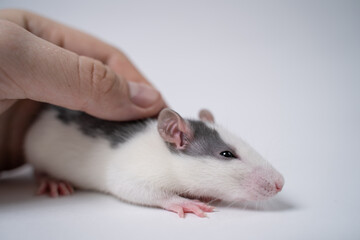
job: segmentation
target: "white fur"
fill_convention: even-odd
[[[56,178],[71,182],[76,187],[109,193],[126,201],[144,205],[164,207],[170,202],[179,201],[179,194],[188,194],[194,196],[205,196],[227,200],[256,199],[273,195],[272,191],[259,195],[258,178],[264,179],[270,184],[283,178],[265,160],[243,141],[229,133],[217,125],[206,123],[216,129],[225,141],[237,149],[237,153],[241,156],[241,160],[224,161],[206,157],[201,158],[175,154],[171,153],[158,133],[155,121],[149,124],[146,129],[136,135],[128,141],[118,147],[112,148],[108,140],[98,137],[89,137],[78,130],[75,124],[65,124],[56,119],[56,111],[48,110],[43,112],[39,118],[30,129],[25,142],[25,149],[27,160],[38,170],[46,173]]]

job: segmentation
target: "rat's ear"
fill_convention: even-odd
[[[215,122],[213,114],[208,110],[206,109],[202,109],[199,113],[199,117],[202,121],[206,121],[212,123],[214,123]]]
[[[184,149],[193,135],[193,133],[188,123],[179,114],[174,111],[170,109],[166,108],[161,111],[158,117],[158,131],[161,137],[167,142],[171,143],[175,145],[177,149]]]

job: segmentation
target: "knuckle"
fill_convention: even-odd
[[[80,84],[81,88],[86,90],[81,90],[84,92],[94,99],[94,100],[102,98],[104,95],[111,94],[111,92],[120,87],[121,83],[114,72],[109,69],[106,65],[99,61],[85,56],[80,56],[78,62],[79,60],[79,68],[78,66]]]
[[[91,85],[92,85],[95,92],[101,95],[109,93],[114,87],[116,83],[116,79],[115,75],[110,69],[100,62],[98,61],[93,61],[91,68],[91,70],[92,68],[90,80],[91,78]]]

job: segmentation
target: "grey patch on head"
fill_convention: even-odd
[[[83,112],[71,110],[56,106],[49,105],[49,108],[57,111],[57,117],[61,122],[65,124],[69,124],[73,123],[77,125],[82,133],[88,136],[96,138],[98,137],[103,138],[109,140],[111,147],[116,147],[120,144],[125,142],[131,138],[136,134],[145,129],[152,120],[153,119],[148,119],[132,121],[125,121],[121,122],[104,120],[91,116]]]
[[[230,151],[234,152],[232,147],[225,143],[221,138],[219,134],[216,130],[211,128],[207,126],[204,122],[195,120],[187,120],[190,126],[193,131],[193,139],[190,140],[188,145],[183,149],[177,149],[173,144],[166,144],[172,153],[181,154],[197,157],[203,156],[207,156],[219,159],[231,160],[221,156],[220,153],[224,151]]]

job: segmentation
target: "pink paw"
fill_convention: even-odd
[[[42,174],[35,174],[37,175],[38,183],[38,188],[36,192],[37,196],[38,195],[48,194],[51,197],[55,198],[59,196],[64,196],[71,195],[74,191],[74,190],[71,184],[65,181],[58,180],[50,177],[48,175]]]
[[[197,200],[185,200],[185,201],[177,203],[170,203],[168,207],[164,208],[167,210],[174,212],[178,214],[180,218],[184,218],[185,217],[185,213],[193,213],[199,217],[206,217],[206,212],[213,212],[214,209],[215,208]]]

